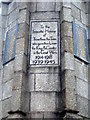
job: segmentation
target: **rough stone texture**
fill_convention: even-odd
[[[82,62],[76,59],[75,60],[74,64],[75,66],[75,76],[83,80],[88,81],[88,66],[86,65]]]
[[[3,92],[3,100],[7,98],[12,96],[12,80],[9,81],[3,84],[3,90],[2,88]]]
[[[82,115],[84,117],[88,117],[88,99],[86,99],[82,97],[77,95],[77,107],[79,111],[79,115]]]
[[[8,64],[4,65],[3,78],[3,83],[13,78],[14,74],[14,70],[13,61],[9,62]],[[8,70],[8,75],[7,73]]]
[[[64,55],[63,57],[62,55],[62,71],[67,70],[65,69],[74,70],[74,59],[73,54],[65,52]]]
[[[61,38],[65,36],[72,37],[72,23],[64,22],[61,24]]]
[[[30,91],[34,91],[35,87],[35,75],[33,74],[29,74],[28,81],[28,90]]]
[[[46,92],[32,92],[31,95],[31,106],[30,104],[31,108],[31,111],[55,111],[56,109],[56,103],[55,94],[53,91],[52,93]]]
[[[40,3],[42,2],[37,2],[37,11],[55,11],[55,2],[51,3],[53,2],[44,2]]]
[[[68,52],[73,53],[73,39],[70,37],[63,37],[61,40],[61,51],[62,55],[64,52]]]
[[[59,78],[58,74],[36,74],[36,78],[35,83],[36,81],[35,86],[35,90],[38,91],[60,91],[60,76]]]
[[[81,20],[83,24],[88,25],[88,17],[82,10],[81,12]]]
[[[88,83],[84,81],[77,78],[76,79],[76,84],[77,90],[77,94],[80,95],[80,96],[85,98],[88,99],[88,92],[89,94],[88,89]]]
[[[71,9],[72,7],[72,16],[77,19],[80,20],[80,9],[79,9],[75,6],[72,4]]]
[[[61,7],[63,8],[60,10],[62,10],[61,13],[61,23],[63,21],[72,22],[72,18],[71,13],[72,12],[70,8]],[[62,13],[62,11],[63,11],[63,12]]]

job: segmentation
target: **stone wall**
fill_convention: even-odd
[[[0,26],[1,39],[0,44],[1,45],[0,50],[0,108],[0,117],[3,118],[61,118],[59,117],[68,118],[85,118],[89,117],[88,114],[89,106],[88,108],[89,98],[89,87],[90,85],[88,77],[88,61],[83,60],[78,57],[74,56],[74,42],[73,27],[72,23],[74,22],[87,30],[88,24],[88,16],[87,3],[80,3],[72,2],[74,3],[66,2],[52,2],[48,3],[42,2],[24,3],[12,1],[13,2],[2,2],[2,14],[0,18],[2,22]],[[44,21],[48,22],[52,21],[53,22],[57,21],[58,25],[57,29],[58,33],[58,59],[59,57],[58,65],[31,65],[30,63],[31,39],[32,35],[31,26],[33,21]],[[10,38],[6,38],[6,33],[12,35],[11,40],[15,39],[14,43],[13,51],[12,50],[12,42],[7,44],[11,45],[5,52],[6,41]],[[11,52],[15,54],[11,57]],[[81,51],[84,49],[80,47]],[[81,36],[83,40],[83,35],[81,35]],[[12,30],[14,33],[11,34]],[[3,57],[6,55],[8,57]],[[9,52],[7,52],[8,50],[9,48]],[[56,60],[57,62],[57,57]],[[53,24],[52,25],[53,28]]]

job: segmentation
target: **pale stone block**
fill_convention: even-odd
[[[8,64],[4,65],[4,66],[3,70],[4,68],[3,75],[3,82],[5,82],[11,79],[13,79],[14,75],[14,61],[10,61]],[[8,74],[7,72],[8,70]]]
[[[80,14],[81,16],[80,12],[80,9],[79,9],[73,5],[71,5],[72,11],[72,16],[77,19],[80,20]]]
[[[44,12],[40,13],[42,12],[38,12],[36,13],[31,13],[31,20],[46,20],[55,19],[55,20],[59,18],[59,16],[60,16],[58,12]]]
[[[3,78],[2,70],[0,70],[0,86],[2,83],[2,76]]]
[[[36,74],[36,82],[35,87],[36,85],[35,89],[36,87],[36,91],[60,91],[60,76],[57,74]]]
[[[9,81],[3,84],[3,100],[12,96],[12,80]]]
[[[71,2],[66,2],[66,0],[63,0],[63,2],[62,6],[64,7],[71,8]]]
[[[65,36],[72,37],[72,23],[67,22],[63,22],[61,25],[61,38]]]
[[[37,11],[55,11],[55,2],[37,2]]]
[[[44,111],[42,112],[47,111],[55,111],[56,109],[56,102],[55,93],[53,92],[54,93],[50,93],[46,92],[48,93],[42,92],[32,92],[31,95],[31,111],[34,111],[32,112],[37,111]]]
[[[81,9],[81,2],[78,2],[78,0],[73,0],[72,3],[73,5],[79,9]]]
[[[58,0],[56,2],[56,12],[61,10],[62,5],[60,1]]]
[[[79,113],[78,114],[85,117],[88,117],[88,99],[82,98],[82,97],[77,95],[77,108],[79,111]]]
[[[88,82],[86,82],[77,78],[76,79],[76,91],[78,95],[87,99],[88,99]]]
[[[37,118],[35,119],[39,118],[37,119],[41,118],[39,119],[43,118],[43,113],[39,112],[35,113],[31,113],[28,117],[29,118],[35,118],[33,119]]]
[[[72,12],[70,8],[62,7],[61,12],[61,23],[63,21],[72,22]]]
[[[6,28],[7,26],[7,16],[2,16],[1,20],[2,18],[1,24],[3,28]]]
[[[44,112],[44,118],[47,119],[58,119],[56,120],[60,119],[60,114],[59,113],[49,112]]]
[[[61,62],[62,66],[62,71],[66,70],[66,69],[70,70],[74,70],[74,57],[72,53],[68,53],[66,52],[65,52],[63,57],[62,55],[62,64]]]

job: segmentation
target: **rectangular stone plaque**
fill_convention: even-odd
[[[35,65],[33,66],[42,65],[58,65],[59,59],[59,52],[58,43],[59,45],[58,40],[58,22],[56,21],[31,21],[31,39],[30,54],[30,65]]]
[[[86,62],[88,62],[88,46],[87,33],[86,29],[82,27],[78,24],[77,25],[74,21],[73,23],[73,32],[74,46],[74,55],[80,59]]]

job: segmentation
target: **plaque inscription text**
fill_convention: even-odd
[[[31,24],[31,44],[30,49],[31,47],[30,56],[30,64],[33,65],[58,65],[58,22],[56,21],[42,21],[44,22],[40,21],[32,21]]]

